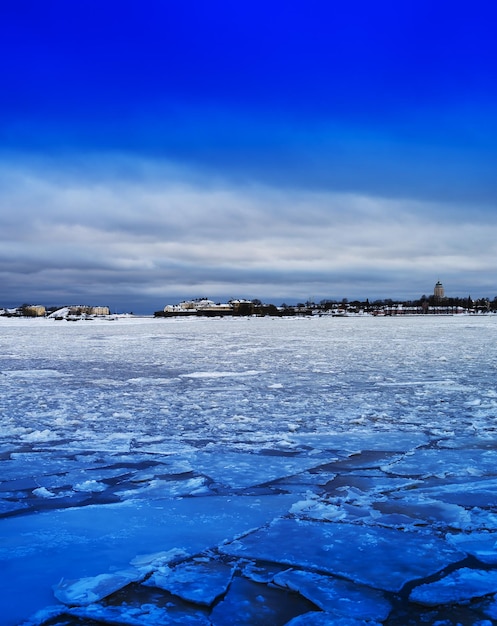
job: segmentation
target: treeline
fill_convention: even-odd
[[[392,299],[360,300],[349,300],[345,297],[341,300],[325,299],[315,302],[310,300],[291,305],[284,302],[279,305],[264,303],[258,299],[247,301],[237,301],[237,305],[227,310],[219,305],[215,305],[209,309],[187,310],[156,311],[153,316],[160,317],[195,316],[209,317],[230,316],[245,316],[250,315],[279,317],[324,314],[338,315],[351,314],[393,314],[408,313],[417,314],[440,313],[449,314],[465,312],[480,313],[497,313],[497,296],[491,302],[487,297],[474,300],[470,297],[464,298],[438,298],[424,295],[416,300],[396,300]]]
[[[321,300],[318,304],[310,303],[312,307],[327,311],[341,308],[348,311],[361,311],[371,313],[377,311],[393,310],[394,308],[423,312],[428,312],[435,309],[443,310],[447,313],[461,311],[468,311],[481,313],[488,312],[497,312],[497,296],[492,300],[485,298],[481,298],[474,300],[469,296],[467,298],[451,297],[437,298],[433,295],[428,296],[422,295],[419,299],[413,300],[396,300],[388,298],[384,299],[368,300],[354,300],[350,301],[345,298],[339,302],[335,300]]]

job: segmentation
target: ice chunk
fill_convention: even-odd
[[[182,560],[187,558],[191,555],[184,550],[173,548],[174,549],[149,554],[139,555],[133,558],[130,563],[132,566],[148,572],[154,571],[156,569],[172,562]]]
[[[341,459],[334,463],[331,468],[335,471],[351,470],[358,469],[379,468],[388,463],[401,458],[401,455],[397,452],[377,450],[363,450],[363,451],[350,454],[349,453],[345,459]]]
[[[433,574],[450,564],[460,560],[465,556],[449,544],[433,535],[404,532],[389,528],[363,527],[351,524],[279,519],[271,524],[269,528],[256,531],[220,548],[221,552],[234,556],[265,560],[338,575],[380,589],[398,592],[407,582]]]
[[[316,459],[307,455],[293,457],[232,452],[216,453],[199,453],[195,460],[195,467],[197,471],[205,474],[219,483],[234,488],[245,488],[262,484],[296,474],[314,467],[320,463]]]
[[[75,467],[79,468],[77,463],[66,458],[62,455],[58,456],[55,452],[51,454],[47,452],[24,452],[18,453],[16,452],[11,454],[11,461],[2,463],[2,481],[10,479],[14,480],[21,477],[26,477],[26,470],[29,466],[31,473],[28,475],[37,477],[45,475],[64,473]]]
[[[339,615],[357,619],[376,619],[380,621],[387,619],[392,607],[381,592],[346,581],[305,571],[291,569],[278,574],[273,578],[276,584],[298,592],[324,611],[331,611]]]
[[[430,523],[437,526],[449,526],[453,528],[462,529],[468,526],[471,521],[471,515],[469,511],[457,505],[438,501],[430,498],[424,498],[421,494],[399,498],[393,498],[385,502],[380,502],[375,504],[375,508],[386,514],[400,514],[413,518],[411,523],[423,520],[426,523]]]
[[[308,499],[300,501],[291,506],[290,513],[294,514],[292,515],[305,517],[307,519],[335,521],[343,520],[347,517],[347,513],[344,508],[336,505],[327,503],[312,497],[308,498]]]
[[[380,437],[373,429],[368,430],[357,430],[345,433],[341,432],[331,433],[311,433],[294,435],[295,440],[302,445],[308,445],[314,448],[332,450],[342,450],[352,452],[359,452],[363,450],[370,450],[400,452],[416,448],[429,442],[425,434],[419,433],[408,433],[395,431],[387,432],[382,432]]]
[[[65,373],[52,369],[21,369],[19,370],[2,370],[2,375],[6,376],[10,378],[21,379],[29,382],[40,379],[60,378],[73,376],[70,374]]]
[[[186,374],[180,374],[179,378],[190,378],[194,379],[213,378],[237,377],[256,376],[265,373],[265,370],[248,370],[239,372],[231,371],[208,371],[194,372]]]
[[[291,593],[280,588],[257,584],[249,580],[235,576],[225,597],[213,607],[210,618],[214,626],[265,626],[285,623],[295,616],[315,608],[307,600],[297,594]]]
[[[219,598],[225,594],[233,576],[234,569],[215,561],[207,562],[193,562],[180,564],[173,568],[153,573],[143,584],[160,588],[180,597],[186,601],[205,606],[210,606]]]
[[[57,599],[68,606],[83,606],[97,602],[133,582],[137,582],[143,578],[144,574],[139,569],[129,569],[107,574],[102,574],[97,576],[84,578],[77,580],[62,580],[59,584],[54,587],[54,594]]]
[[[98,481],[91,479],[93,480],[87,480],[77,484],[72,488],[76,491],[87,492],[93,492],[95,493],[104,491],[107,487],[106,485]]]
[[[475,531],[485,531],[494,532],[497,528],[497,513],[477,508],[473,508],[471,512],[472,521],[470,526],[464,530],[468,531],[472,530]]]
[[[19,511],[26,508],[28,505],[23,502],[19,501],[13,502],[8,500],[0,499],[0,515],[17,511]]]
[[[32,491],[33,495],[34,495],[41,498],[52,498],[56,497],[55,494],[44,487],[41,487],[37,488]]]
[[[419,480],[412,480],[408,478],[399,478],[388,475],[382,474],[378,476],[376,473],[367,470],[363,472],[350,474],[339,474],[331,480],[326,486],[326,492],[332,495],[342,495],[344,489],[354,489],[356,493],[360,491],[367,494],[370,499],[374,495],[386,493],[406,488],[412,488],[423,483]]]
[[[497,564],[497,534],[493,532],[475,532],[468,535],[464,534],[452,535],[448,535],[447,540],[457,548],[466,552],[474,556],[481,562],[489,564]]]
[[[125,569],[135,555],[179,548],[194,554],[267,523],[277,516],[285,514],[296,498],[292,495],[263,496],[186,498],[181,500],[141,500],[40,512],[41,514],[0,518],[0,572],[6,572],[1,578],[0,613],[6,626],[12,626],[41,608],[53,602],[52,585],[62,578],[71,579],[97,575],[108,571]]]
[[[412,476],[436,476],[440,477],[451,476],[471,477],[494,473],[497,462],[497,451],[491,450],[484,450],[425,449],[418,450],[383,468],[387,472],[399,475]]]
[[[132,489],[116,491],[116,495],[123,499],[130,498],[162,499],[168,497],[180,497],[190,495],[205,494],[209,492],[206,486],[204,477],[191,478],[191,479],[175,481],[176,480],[166,480],[154,479],[144,485],[136,486]]]
[[[139,606],[129,606],[125,605],[119,606],[101,605],[96,604],[85,607],[70,609],[67,613],[81,619],[85,619],[92,620],[96,623],[115,624],[121,626],[170,626],[180,625],[183,626],[212,626],[211,622],[205,615],[200,612],[176,612],[170,611],[168,607],[165,608],[156,606],[152,604],[143,604]]]
[[[461,480],[441,485],[419,489],[419,492],[449,503],[457,504],[468,507],[497,507],[497,479],[493,478],[488,479],[470,480]]]
[[[47,442],[52,441],[57,439],[58,437],[57,433],[48,429],[42,430],[34,430],[31,432],[22,436],[21,439],[28,443],[43,442]]]
[[[497,592],[497,571],[478,570],[467,568],[462,568],[435,582],[421,585],[412,589],[409,599],[414,602],[428,606],[434,606],[444,604],[465,602],[469,600]]]
[[[349,617],[340,616],[333,612],[314,612],[312,611],[301,615],[289,621],[285,626],[382,626],[379,622],[368,620],[356,619]]]
[[[287,570],[285,566],[280,566],[269,563],[262,565],[251,562],[242,561],[237,564],[239,565],[243,576],[254,582],[261,583],[271,583],[277,573]]]

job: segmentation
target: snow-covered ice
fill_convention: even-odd
[[[222,553],[254,560],[271,561],[341,576],[375,588],[390,591],[400,591],[406,583],[435,573],[463,559],[464,555],[445,541],[433,535],[412,533],[386,528],[364,526],[345,523],[340,524],[288,519],[280,519],[273,522],[269,527],[258,530],[221,547]]]
[[[497,565],[497,532],[479,532],[475,531],[467,534],[457,534],[448,536],[448,540],[455,546],[469,554],[473,555],[482,563]]]
[[[219,598],[225,595],[234,574],[234,568],[215,561],[195,562],[179,564],[175,568],[156,571],[144,584],[166,590],[188,601],[205,606],[211,606]]]
[[[167,624],[236,624],[323,624],[405,626],[412,623],[485,624],[496,617],[497,533],[497,316],[438,316],[363,318],[270,318],[177,319],[126,318],[75,322],[0,318],[0,612],[3,625],[84,623]]]
[[[429,606],[441,605],[449,603],[459,603],[466,602],[472,598],[497,593],[497,572],[464,568],[462,568],[435,582],[420,585],[412,590],[410,597],[412,601]]]
[[[54,596],[63,603],[69,606],[83,606],[95,603],[128,585],[143,578],[143,574],[139,570],[135,569],[133,570],[127,570],[106,574],[101,574],[94,577],[85,578],[72,581],[64,579],[54,586]]]
[[[332,611],[330,612],[317,612],[313,611],[298,616],[290,621],[286,626],[380,626],[380,622],[373,621],[369,619],[365,620],[348,617],[345,617]]]
[[[278,585],[291,589],[298,592],[324,611],[331,611],[343,616],[356,619],[368,619],[375,618],[380,621],[386,619],[390,613],[392,607],[380,592],[367,587],[363,587],[342,579],[336,578],[299,570],[291,569],[280,573],[274,577],[273,582]]]

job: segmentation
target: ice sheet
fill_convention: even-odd
[[[215,606],[210,615],[213,626],[231,626],[235,623],[239,626],[251,626],[284,625],[296,615],[308,612],[313,605],[296,594],[289,593],[281,589],[265,585],[261,585],[239,577],[235,577],[226,596]]]
[[[215,561],[196,561],[189,563],[180,564],[173,568],[163,569],[154,573],[143,584],[166,590],[180,597],[186,601],[205,606],[210,606],[219,598],[225,594],[234,575],[234,568]]]
[[[121,504],[92,506],[52,511],[31,516],[9,517],[0,520],[0,561],[3,592],[0,596],[0,606],[5,624],[16,624],[44,606],[54,602],[52,587],[62,579],[76,579],[110,573],[111,569],[123,570],[136,555],[178,548],[194,553],[218,544],[254,527],[258,527],[287,511],[295,496],[277,496],[232,498],[217,496],[176,500],[128,501]]]
[[[13,626],[34,611],[54,604],[51,588],[63,578],[81,580],[125,570],[138,554],[178,551],[192,555],[208,548],[207,565],[226,560],[227,568],[236,567],[235,580],[216,606],[215,618],[229,624],[232,607],[247,601],[254,609],[253,619],[263,619],[265,606],[286,622],[312,610],[314,620],[332,619],[307,601],[282,614],[286,591],[270,589],[272,577],[293,564],[301,568],[323,567],[320,576],[342,572],[354,587],[381,585],[388,600],[405,581],[433,582],[425,577],[444,566],[454,567],[469,555],[474,567],[495,571],[497,448],[495,368],[497,361],[497,316],[432,316],[380,319],[363,318],[270,319],[255,318],[167,320],[133,318],[75,323],[23,319],[2,320],[0,343],[0,579],[0,610],[5,626]],[[83,609],[89,614],[120,620],[210,619],[209,607],[192,617],[182,599],[171,615],[159,607],[164,589],[140,603],[130,591],[127,609],[115,594]],[[335,548],[336,561],[319,557],[320,541],[335,546],[337,537],[350,545],[348,563],[343,550]],[[487,619],[474,600],[467,607],[469,624]],[[280,525],[291,530],[290,536],[270,545],[271,532]],[[247,542],[245,552],[227,554],[237,541]],[[418,605],[406,600],[406,609],[421,620]],[[245,561],[247,549],[252,559],[264,555],[279,562]],[[450,605],[442,605],[437,614],[440,620],[450,617]],[[422,544],[426,541],[440,556],[432,559]],[[380,546],[391,559],[387,564],[377,557]],[[147,575],[165,566],[150,562]],[[392,619],[402,622],[396,600]]]
[[[431,575],[464,558],[464,554],[437,537],[432,535],[401,532],[393,529],[364,527],[345,523],[323,523],[301,520],[281,519],[272,523],[269,528],[257,531],[221,547],[222,552],[233,556],[281,563],[340,576],[386,591],[399,591],[408,582]]]
[[[384,621],[391,612],[391,605],[380,592],[353,584],[347,581],[310,572],[291,569],[278,574],[273,578],[274,583],[298,592],[324,611],[329,611],[342,616],[351,618]]]
[[[410,595],[410,600],[424,605],[431,606],[456,603],[464,603],[476,597],[480,597],[497,592],[497,572],[466,568],[462,568],[433,583],[424,584],[414,588]]]
[[[357,619],[350,617],[346,617],[339,615],[332,611],[330,612],[316,612],[312,611],[301,615],[293,619],[286,624],[286,626],[368,626],[381,626],[379,622],[368,620]]]
[[[61,580],[58,584],[54,586],[54,595],[61,602],[69,606],[84,606],[98,602],[133,582],[137,582],[143,578],[143,574],[137,569],[129,569],[106,574],[102,574],[92,577],[74,580]]]
[[[319,465],[319,460],[312,456],[301,456],[291,457],[260,454],[256,455],[232,452],[219,452],[215,454],[210,451],[206,453],[199,453],[195,458],[195,466],[198,471],[206,475],[217,483],[228,486],[234,489],[242,489],[247,487],[260,485],[283,478],[287,478]],[[330,455],[329,460],[334,460]]]

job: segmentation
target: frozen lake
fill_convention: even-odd
[[[497,316],[422,316],[400,318],[329,318],[117,319],[74,322],[0,318],[0,612],[2,624],[171,624],[252,625],[317,624],[402,626],[428,624],[488,626],[497,623],[497,410]]]

